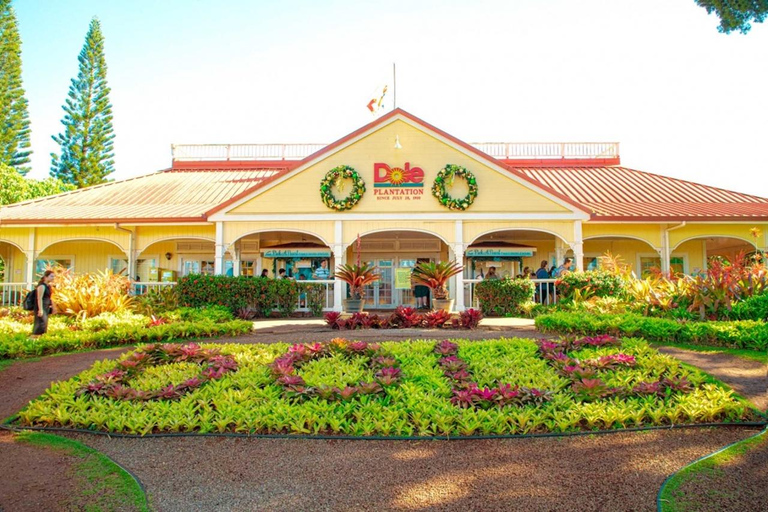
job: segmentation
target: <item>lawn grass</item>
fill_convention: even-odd
[[[31,445],[59,451],[78,460],[74,465],[75,479],[79,494],[70,497],[67,504],[67,509],[93,511],[148,511],[145,494],[135,479],[123,469],[101,453],[73,440],[45,433],[33,432],[21,432],[13,435],[17,441]]]
[[[703,504],[713,504],[709,501],[719,496],[729,496],[729,493],[738,492],[734,489],[721,489],[725,484],[718,485],[718,480],[724,476],[722,466],[740,457],[750,450],[768,443],[768,435],[765,430],[757,436],[752,437],[733,445],[722,451],[708,458],[699,461],[683,469],[668,480],[659,497],[662,512],[682,512],[699,510]],[[708,496],[688,496],[685,491],[686,484],[704,478],[708,480]]]
[[[655,347],[666,346],[699,352],[712,353],[722,353],[741,358],[748,359],[764,363],[768,363],[768,352],[761,352],[752,350],[698,345],[684,343],[664,342],[657,342],[655,341],[650,344]]]
[[[296,368],[295,374],[307,384],[280,385],[269,364],[290,350],[287,344],[253,345],[205,345],[232,356],[238,364],[237,370],[203,384],[173,400],[124,400],[84,392],[86,384],[118,367],[114,361],[101,361],[69,381],[54,383],[48,391],[21,411],[16,423],[22,426],[51,426],[145,435],[160,432],[339,435],[354,436],[445,436],[506,435],[610,429],[680,424],[757,421],[755,408],[699,370],[662,355],[641,339],[624,339],[619,346],[584,347],[570,351],[568,356],[587,361],[622,354],[636,358],[636,365],[598,370],[594,378],[602,382],[596,394],[572,387],[578,383],[560,371],[554,363],[545,359],[533,339],[502,339],[478,341],[458,340],[458,357],[466,363],[472,381],[488,393],[509,383],[508,391],[518,390],[530,399],[529,389],[542,390],[548,397],[542,400],[512,400],[502,407],[492,400],[468,402],[458,398],[456,384],[445,375],[433,341],[382,342],[381,354],[395,359],[403,377],[376,394],[346,394],[327,390],[347,390],[379,379],[364,355],[328,353]],[[185,382],[198,372],[185,363],[157,364],[126,384],[149,392]],[[668,379],[689,384],[690,388],[647,394],[635,391],[635,387]]]

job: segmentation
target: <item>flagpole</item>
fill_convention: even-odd
[[[396,95],[396,69],[394,61],[393,64],[393,108],[395,109],[397,108]]]

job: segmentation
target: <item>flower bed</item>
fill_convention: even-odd
[[[36,339],[29,338],[32,329],[31,314],[21,315],[15,311],[0,318],[0,359],[32,357],[62,352],[109,347],[139,343],[170,341],[184,339],[223,336],[232,336],[250,332],[253,327],[252,322],[233,319],[232,314],[224,308],[214,307],[203,309],[183,308],[165,313],[159,317],[150,317],[128,313],[120,315],[108,313],[76,322],[56,314],[50,318],[48,333]]]
[[[25,426],[50,426],[141,434],[157,432],[213,432],[412,436],[467,436],[485,434],[522,434],[694,423],[754,421],[757,415],[750,405],[734,397],[732,392],[712,383],[706,375],[657,352],[642,340],[626,339],[621,342],[608,338],[609,343],[587,339],[576,342],[539,343],[526,339],[444,342],[416,341],[375,345],[337,340],[329,344],[220,345],[221,355],[232,358],[238,367],[203,386],[189,388],[164,400],[129,400],[81,392],[84,386],[136,359],[129,354],[119,362],[103,360],[70,381],[54,383],[48,391],[20,412],[17,422]],[[200,372],[200,364],[170,361],[154,366],[135,378],[134,389],[149,391],[181,385]]]
[[[619,336],[637,336],[651,341],[708,345],[764,351],[768,350],[768,323],[760,321],[734,321],[680,322],[668,319],[648,317],[630,313],[617,315],[606,314],[558,313],[539,315],[535,320],[536,326],[540,331],[564,334],[585,335],[608,333]]]
[[[340,312],[328,312],[324,316],[327,325],[333,329],[344,330],[367,329],[435,328],[476,329],[482,317],[480,311],[471,308],[461,312],[456,317],[442,310],[433,311],[426,313],[418,313],[414,308],[399,306],[394,312],[387,316],[381,317],[377,314],[355,313],[345,319]]]

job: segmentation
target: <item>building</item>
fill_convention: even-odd
[[[640,274],[655,266],[692,274],[706,268],[708,257],[767,249],[768,199],[621,167],[617,143],[467,144],[399,108],[329,145],[224,145],[174,146],[172,168],[160,172],[0,208],[0,255],[6,264],[3,292],[9,293],[31,285],[37,272],[48,262],[58,262],[82,273],[111,268],[144,282],[193,273],[256,275],[284,268],[295,278],[312,279],[325,259],[329,268],[358,259],[376,262],[383,280],[369,290],[368,308],[387,308],[413,301],[406,277],[418,259],[440,260],[455,259],[465,263],[465,273],[451,284],[458,310],[471,298],[471,286],[494,265],[500,275],[518,275],[526,265],[535,271],[543,259],[552,265],[571,255],[580,269],[594,267],[597,257],[607,251],[620,255]],[[340,309],[343,289],[328,280],[328,308]],[[446,190],[442,202],[432,194],[436,181]],[[355,171],[356,179],[338,179],[339,173]],[[755,227],[762,231],[758,237],[749,232]]]

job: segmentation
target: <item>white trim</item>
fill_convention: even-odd
[[[481,164],[492,169],[522,186],[539,194],[574,213],[580,212],[584,215],[583,219],[587,219],[591,216],[586,211],[568,203],[530,182],[524,180],[494,162],[483,157],[482,151],[478,150],[479,154],[462,147],[451,140],[433,131],[427,127],[410,119],[402,114],[398,113],[383,123],[376,123],[370,128],[329,151],[320,150],[321,154],[311,160],[306,161],[288,173],[260,188],[250,194],[227,206],[227,211],[219,212],[208,218],[211,220],[220,220],[219,215],[226,216],[227,212],[237,208],[245,203],[290,179],[312,166],[324,160],[393,123],[401,121],[415,129],[428,135]]]
[[[702,239],[715,238],[728,238],[742,241],[754,249],[755,245],[753,241],[738,236],[730,235],[724,235],[708,234],[706,235],[698,235],[694,236],[684,239],[675,245],[672,249],[673,250],[677,248],[681,245],[688,242],[698,239]]]
[[[648,241],[637,236],[627,235],[596,235],[584,238],[583,239],[584,242],[602,239],[618,238],[621,239],[629,239],[638,241],[642,242],[646,244],[655,250],[661,250]]]
[[[363,221],[400,220],[444,220],[448,221],[463,220],[532,220],[536,221],[559,220],[586,220],[588,217],[572,213],[565,214],[555,213],[467,213],[460,214],[452,213],[404,213],[395,214],[389,213],[330,213],[308,214],[234,214],[230,215],[216,214],[210,217],[211,221],[225,221],[229,222],[246,221],[318,221],[337,220],[350,221],[359,220]]]
[[[202,236],[172,236],[152,241],[146,246],[142,248],[137,250],[138,254],[136,255],[139,256],[146,250],[156,243],[168,242],[169,241],[192,240],[200,240],[207,241],[215,243],[215,238],[210,238]]]
[[[3,224],[0,220],[0,227],[11,228],[57,227],[78,228],[89,227],[98,227],[113,226],[117,223],[124,227],[150,227],[173,226],[207,226],[212,224],[211,222],[203,221],[186,222],[140,223],[125,223],[119,218],[104,222],[94,223],[90,223],[85,220],[81,223],[70,222],[66,223],[16,224]]]
[[[287,229],[279,228],[279,225],[274,228],[257,230],[249,232],[245,234],[241,235],[236,239],[228,242],[230,245],[242,240],[246,237],[255,234],[259,234],[269,232],[287,232],[298,233],[313,236],[317,238],[327,246],[330,247],[332,246],[322,237],[313,232],[306,230],[292,229]],[[229,217],[228,221],[232,221],[233,219]]]
[[[369,231],[362,233],[358,233],[361,239],[366,236],[377,233],[392,232],[417,232],[426,234],[437,238],[450,247],[453,244],[436,233],[427,230],[415,228],[382,228]],[[346,252],[349,247],[357,241],[355,239],[347,244],[342,243],[342,250]],[[386,254],[390,254],[388,251]]]
[[[22,246],[20,246],[14,242],[12,242],[8,240],[0,238],[0,243],[6,243],[14,247],[24,254],[25,250],[20,247]]]
[[[567,244],[570,243],[560,235],[554,232],[547,229],[526,227],[520,227],[510,226],[506,228],[497,228],[486,231],[482,233],[477,236],[471,241],[466,244],[467,247],[471,245],[477,241],[481,237],[489,234],[502,232],[507,231],[522,231],[541,232],[553,235],[556,240],[559,239]]]
[[[125,254],[128,252],[118,243],[108,239],[95,238],[91,237],[75,237],[70,239],[57,240],[49,244],[42,249],[36,250],[37,254],[40,254],[52,246],[59,243],[67,243],[83,241],[93,241],[102,242],[114,245],[117,247]]]

